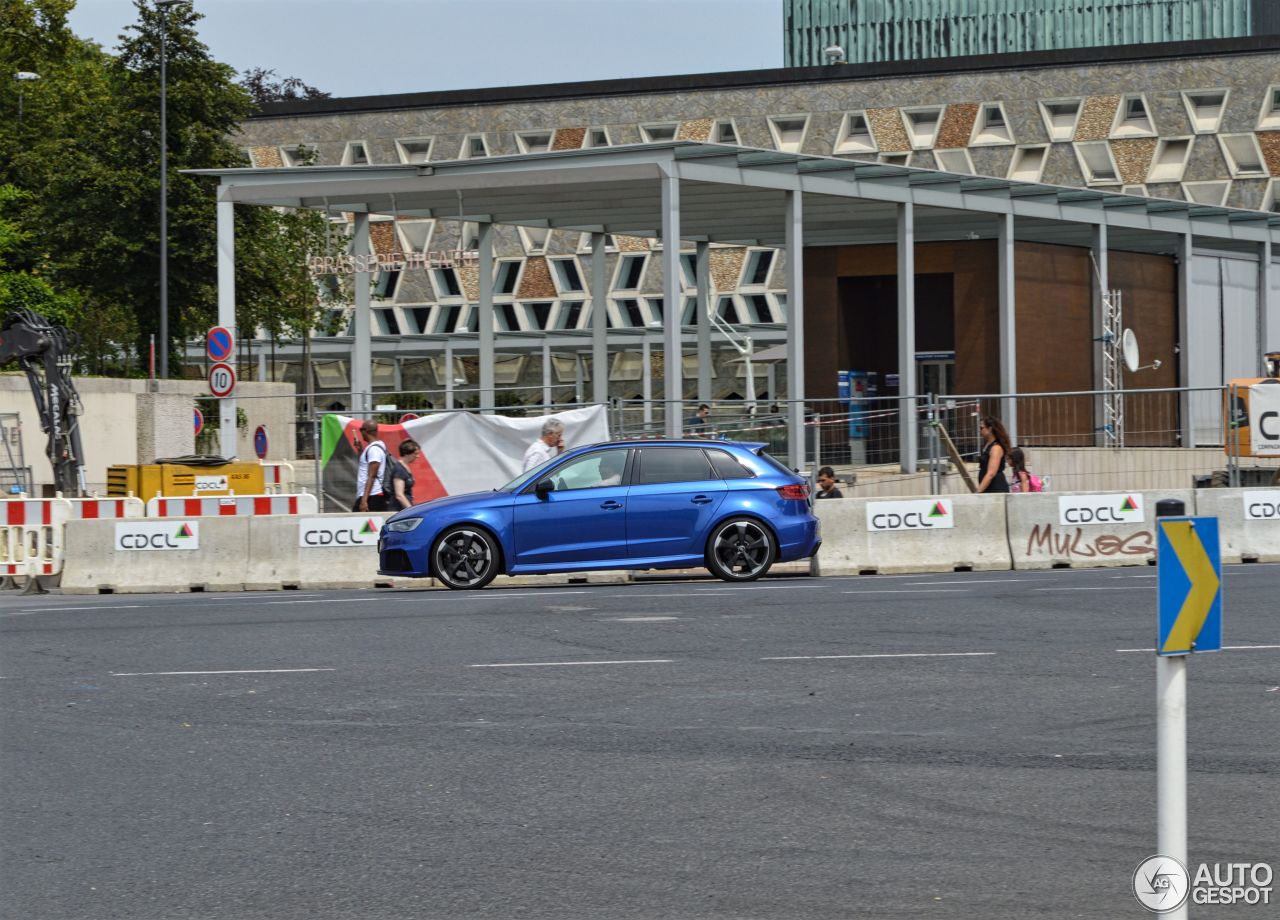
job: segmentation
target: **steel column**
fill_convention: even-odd
[[[918,455],[918,427],[916,423],[915,308],[914,211],[911,202],[897,205],[897,254],[899,401],[900,468],[904,473],[916,472]]]
[[[352,395],[352,408],[357,414],[370,411],[372,404],[371,296],[370,288],[371,276],[369,272],[357,272],[352,275],[354,295],[353,335],[350,380]],[[353,255],[359,256],[370,253],[369,214],[357,211],[354,216]]]
[[[608,400],[609,369],[608,364],[607,329],[608,280],[606,251],[607,237],[605,233],[592,233],[591,238],[592,255],[591,260],[591,347],[593,375],[593,403],[606,404]]]
[[[1012,394],[1002,402],[1002,418],[1012,443],[1017,443],[1017,400],[1011,395],[1017,393],[1016,297],[1015,266],[1016,248],[1014,232],[1014,219],[1012,214],[1006,214],[999,219],[997,239],[998,259],[1000,380],[1002,393]]]
[[[479,406],[482,413],[492,414],[494,405],[494,372],[495,358],[494,354],[493,263],[493,224],[485,222],[479,224],[478,255],[479,284],[478,321],[479,353]]]
[[[1105,308],[1104,298],[1109,290],[1108,241],[1108,229],[1106,224],[1096,224],[1091,229],[1091,252],[1092,258],[1091,275],[1093,280],[1091,322],[1092,335],[1095,345],[1092,351],[1093,359],[1093,390],[1104,391],[1104,367],[1103,316]],[[1094,399],[1094,412],[1095,446],[1104,446],[1107,442],[1104,399]]]
[[[1280,331],[1276,329],[1271,320],[1268,308],[1272,278],[1272,245],[1270,239],[1258,244],[1259,262],[1257,309],[1258,315],[1258,347],[1259,376],[1266,376],[1264,353],[1277,350],[1273,337]]]
[[[1192,294],[1193,240],[1192,233],[1178,235],[1177,242],[1177,283],[1178,287],[1177,314],[1178,371],[1177,386],[1188,387],[1190,383],[1190,348],[1189,337]],[[1193,422],[1192,395],[1185,390],[1179,395],[1180,447],[1196,447],[1195,430]]]
[[[552,378],[551,357],[550,345],[544,341],[542,348],[542,395],[543,415],[550,414]]]
[[[787,309],[786,325],[787,329],[787,383],[789,412],[788,433],[790,466],[802,471],[806,465],[804,383],[805,377],[804,358],[803,221],[803,201],[801,192],[787,191],[786,196],[785,229]],[[756,392],[748,394],[749,401],[754,404]]]
[[[218,200],[216,208],[217,266],[217,308],[218,324],[234,332],[236,328],[234,204],[230,201]],[[232,396],[219,400],[219,452],[225,459],[237,456],[236,397]]]
[[[683,415],[681,402],[683,393],[679,303],[682,292],[680,281],[680,189],[678,175],[665,175],[661,180],[662,202],[662,226],[661,230],[663,282],[664,402],[664,429],[667,437],[680,437]]]
[[[706,242],[697,242],[695,253],[695,269],[696,299],[695,312],[696,342],[698,373],[697,396],[699,403],[710,403],[712,398],[713,374],[713,359],[711,347],[711,326],[707,315],[710,308],[710,244]]]

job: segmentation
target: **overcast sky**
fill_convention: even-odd
[[[195,7],[206,16],[199,24],[200,35],[214,57],[241,72],[252,67],[273,69],[282,76],[295,76],[338,97],[782,67],[782,0],[195,0]],[[114,51],[123,28],[136,20],[132,0],[80,0],[69,21],[74,32]]]

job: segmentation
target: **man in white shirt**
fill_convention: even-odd
[[[359,456],[356,486],[356,501],[352,510],[356,512],[384,511],[388,509],[387,497],[384,493],[382,482],[382,473],[387,461],[386,445],[380,439],[377,422],[372,419],[366,419],[359,429],[366,445]]]
[[[522,472],[526,472],[542,464],[563,452],[565,448],[563,436],[564,428],[564,423],[557,419],[549,418],[543,423],[541,437],[531,444],[524,456],[522,467]]]

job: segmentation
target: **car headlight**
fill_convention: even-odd
[[[385,526],[387,530],[393,532],[409,532],[417,528],[422,522],[422,518],[417,517],[392,521]]]

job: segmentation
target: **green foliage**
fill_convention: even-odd
[[[74,0],[0,0],[0,65],[6,75],[26,70],[40,75],[39,81],[0,80],[0,186],[8,184],[23,192],[0,201],[9,205],[11,225],[0,225],[0,271],[27,273],[31,278],[5,284],[7,296],[67,320],[83,337],[81,360],[96,372],[130,373],[142,367],[149,336],[159,331],[160,51],[162,16],[166,51],[170,330],[174,344],[201,335],[216,317],[216,270],[215,181],[182,171],[245,165],[232,136],[255,104],[231,67],[213,60],[195,29],[201,17],[188,2],[160,11],[148,2],[135,0],[138,21],[126,28],[115,55],[74,35],[65,24]],[[320,320],[315,284],[305,271],[305,257],[322,238],[323,220],[315,215],[281,214],[263,207],[237,209],[237,297],[241,330],[264,329],[277,336],[307,334]],[[17,91],[23,91],[23,118],[18,119]]]

